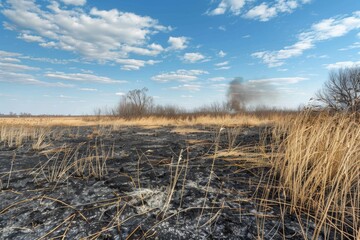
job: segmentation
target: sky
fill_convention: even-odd
[[[285,108],[295,108],[308,102],[328,78],[329,72],[344,67],[360,65],[360,0],[354,0],[207,0],[120,0],[52,0],[48,1],[30,0],[0,0],[0,113],[63,114],[92,114],[96,108],[111,108],[117,105],[123,95],[134,89],[148,88],[148,95],[153,97],[156,104],[175,105],[188,109],[225,100],[229,84],[234,78],[242,77],[245,88],[256,96],[249,104]]]

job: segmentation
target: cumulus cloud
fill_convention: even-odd
[[[62,7],[58,2],[52,1],[46,7],[42,7],[34,0],[8,0],[6,6],[2,11],[3,15],[10,21],[12,26],[11,30],[20,32],[20,38],[29,41],[37,41],[43,47],[60,49],[66,51],[74,52],[87,59],[105,62],[120,59],[128,58],[130,54],[135,54],[149,56],[155,56],[163,50],[161,46],[155,43],[149,44],[151,36],[160,32],[165,32],[172,29],[159,24],[157,20],[147,16],[142,16],[129,12],[123,12],[116,9],[106,10],[100,10],[96,8],[91,8],[88,12],[80,8],[70,8]],[[83,5],[87,1],[81,0],[63,0],[64,3],[75,5]]]
[[[279,0],[269,1],[263,2],[257,5],[253,5],[254,1],[250,0],[221,0],[217,7],[211,10],[207,10],[207,14],[212,16],[226,14],[224,13],[228,12],[233,15],[242,15],[242,17],[261,21],[267,21],[279,15],[279,13],[291,13],[297,8],[307,3],[311,3],[311,0]],[[243,15],[242,12],[246,12]]]
[[[187,43],[188,45],[189,40],[188,38],[183,36],[181,37],[174,37],[170,36],[168,40],[169,45],[170,45],[169,49],[178,50],[182,50],[186,48],[187,48]]]
[[[128,81],[116,80],[112,79],[107,77],[99,76],[91,74],[79,73],[69,73],[59,72],[55,72],[53,73],[46,73],[45,75],[46,77],[59,79],[71,81],[90,82],[101,83],[107,83],[105,84],[112,83],[125,83]]]
[[[349,67],[359,67],[360,65],[360,61],[355,61],[357,62],[351,61],[343,61],[341,62],[337,62],[332,64],[328,64],[324,66],[328,69],[348,68]]]
[[[151,79],[158,82],[164,82],[162,83],[174,81],[181,82],[190,82],[198,80],[198,77],[201,75],[208,74],[208,72],[207,71],[199,70],[187,70],[181,69],[179,70],[160,74],[152,77]]]
[[[71,5],[81,6],[86,4],[86,0],[61,0],[62,2],[66,4]]]
[[[221,15],[227,13],[225,12],[230,12],[231,14],[238,15],[240,14],[241,10],[245,4],[246,2],[246,0],[221,0],[221,2],[219,3],[215,9],[207,11],[207,14],[212,16],[217,15]]]
[[[183,60],[186,62],[191,63],[195,63],[201,61],[206,60],[206,57],[200,53],[196,52],[193,52],[189,53],[185,53],[183,57]]]
[[[134,70],[138,70],[142,67],[146,66],[147,65],[153,65],[160,62],[161,61],[150,60],[144,61],[146,60],[130,59],[117,59],[116,62],[122,65],[121,69],[123,70],[127,70],[129,71]]]
[[[276,17],[279,13],[291,13],[303,3],[307,3],[303,1],[291,0],[278,0],[270,4],[265,2],[250,9],[244,16],[246,18],[253,19],[261,21],[268,21],[272,18]]]
[[[297,42],[292,45],[284,47],[283,49],[276,51],[262,51],[253,53],[252,56],[261,60],[270,67],[275,67],[282,66],[285,62],[285,60],[294,57],[302,55],[304,51],[310,49],[314,47],[316,43],[334,38],[340,37],[345,35],[351,31],[354,30],[360,29],[360,11],[355,12],[350,16],[344,16],[335,18],[331,18],[323,20],[311,26],[310,30],[300,33],[297,38]]]
[[[24,33],[23,33],[19,35],[18,38],[23,40],[27,42],[40,42],[40,43],[44,42],[44,39],[43,38],[39,36],[31,35]]]

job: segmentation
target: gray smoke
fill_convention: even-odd
[[[270,100],[274,100],[278,94],[274,86],[268,83],[252,81],[245,82],[242,77],[237,77],[229,83],[229,87],[227,95],[228,104],[230,109],[237,112],[244,110],[251,104],[260,104],[266,101]]]

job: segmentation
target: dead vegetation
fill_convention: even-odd
[[[0,215],[9,214],[31,202],[36,202],[37,206],[54,203],[68,210],[68,215],[50,229],[42,233],[41,238],[67,238],[74,226],[75,220],[84,225],[91,223],[92,219],[88,212],[100,211],[101,228],[94,229],[81,236],[85,239],[105,238],[118,234],[130,239],[143,239],[161,236],[169,221],[175,219],[173,223],[180,224],[182,216],[187,213],[194,217],[192,222],[194,229],[208,229],[215,232],[216,223],[228,212],[235,213],[239,219],[239,224],[243,224],[241,219],[248,215],[255,219],[257,232],[249,236],[261,239],[287,239],[292,237],[285,231],[288,217],[293,215],[300,230],[292,236],[300,238],[355,239],[360,237],[360,130],[358,115],[301,113],[297,115],[283,115],[279,114],[260,116],[245,114],[212,117],[206,116],[192,118],[174,119],[146,117],[131,121],[115,118],[50,118],[0,119],[0,141],[4,149],[11,149],[15,152],[9,162],[9,171],[0,173],[0,184],[2,194],[19,191],[11,188],[16,173],[29,174],[37,185],[31,196],[18,192],[17,201],[0,209]],[[166,159],[154,155],[156,149],[148,149],[145,153],[136,148],[136,161],[132,163],[136,171],[128,172],[119,169],[117,165],[110,165],[118,158],[124,158],[119,142],[105,142],[120,128],[125,128],[129,125],[160,128],[164,126],[175,126],[170,133],[183,135],[188,145],[179,149]],[[101,183],[116,176],[129,182],[132,190],[123,192],[104,190],[103,198],[78,205],[54,196],[58,188],[69,188],[71,181],[97,181]],[[28,170],[14,169],[14,165],[17,161],[16,149],[38,152],[45,160]],[[143,176],[158,176],[157,168],[167,169],[168,181],[163,185],[149,187]],[[205,170],[202,184],[193,180],[189,175],[203,166]],[[92,126],[91,134],[84,136],[80,130],[66,130],[65,126]],[[84,140],[74,144],[59,145],[54,141],[60,141],[64,138],[75,139],[80,137]],[[248,193],[226,186],[232,182],[247,185]],[[185,196],[193,191],[199,192],[198,198],[189,203]],[[249,131],[259,131],[253,142],[242,137],[250,135]],[[193,156],[192,151],[200,147],[206,150],[202,153]],[[247,171],[248,180],[241,178],[236,174]],[[211,134],[211,139],[196,138],[200,134]],[[267,227],[276,218],[281,224]],[[36,228],[23,228],[24,232],[35,232]],[[139,223],[130,227],[126,224],[132,221]],[[232,170],[226,175],[221,175],[227,168]],[[43,193],[44,183],[48,191]]]

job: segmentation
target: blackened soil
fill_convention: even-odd
[[[279,205],[261,202],[258,197],[265,191],[267,167],[248,167],[237,154],[221,155],[220,153],[246,146],[254,146],[259,143],[260,128],[223,129],[220,133],[218,128],[200,127],[185,133],[174,131],[174,127],[168,127],[148,129],[127,127],[115,130],[108,127],[80,128],[54,128],[48,133],[41,150],[33,150],[34,139],[30,139],[17,148],[10,148],[3,142],[0,147],[0,175],[1,179],[0,206],[0,239],[49,239],[53,238],[74,239],[256,239],[304,239],[301,228],[296,217],[290,214],[283,214]],[[308,219],[306,233],[307,237],[311,238],[314,226]]]

